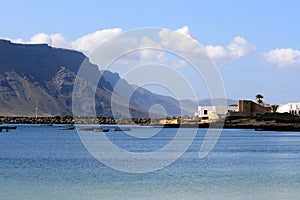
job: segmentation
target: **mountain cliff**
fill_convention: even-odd
[[[0,115],[30,116],[34,116],[36,107],[40,116],[67,115],[72,115],[72,95],[75,77],[79,68],[83,62],[87,62],[88,66],[95,76],[99,76],[102,72],[102,77],[99,81],[95,95],[96,103],[95,104],[97,115],[112,117],[111,103],[114,86],[120,80],[124,89],[123,94],[114,94],[118,97],[113,100],[118,109],[114,113],[114,117],[122,117],[123,110],[128,106],[127,98],[125,98],[126,94],[132,93],[129,104],[130,110],[134,117],[149,117],[148,109],[155,104],[160,104],[165,108],[169,116],[180,114],[179,102],[170,97],[155,94],[145,89],[130,85],[125,80],[121,79],[117,73],[113,73],[109,71],[100,72],[97,66],[90,63],[84,54],[71,50],[53,48],[45,44],[15,44],[5,40],[0,40]],[[184,114],[191,114],[191,110],[196,110],[189,108],[183,111]],[[86,104],[80,109],[90,109],[91,105]]]

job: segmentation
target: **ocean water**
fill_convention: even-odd
[[[176,161],[167,167],[153,172],[136,174],[117,171],[103,164],[92,156],[82,143],[76,130],[66,131],[59,131],[57,126],[45,127],[29,125],[18,125],[18,129],[0,133],[0,200],[20,199],[24,200],[43,199],[83,199],[87,200],[94,199],[161,199],[165,200],[170,199],[174,200],[191,199],[281,199],[300,199],[300,132],[256,132],[252,130],[233,130],[229,129],[223,130],[222,134],[212,152],[204,159],[199,159],[199,150],[207,129],[199,129],[193,142],[187,151]],[[150,138],[135,138],[121,132],[110,132],[106,135],[112,142],[121,148],[134,152],[144,152],[157,150],[170,142],[176,133],[178,129],[162,129],[158,134]],[[137,134],[147,131],[150,127],[133,127],[130,132]]]

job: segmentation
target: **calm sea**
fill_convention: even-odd
[[[37,199],[83,199],[87,200],[94,199],[161,199],[165,200],[170,199],[174,200],[179,199],[231,199],[300,199],[300,132],[256,132],[252,130],[224,130],[217,144],[211,153],[204,159],[199,159],[199,151],[206,129],[199,129],[196,137],[191,145],[184,155],[175,162],[160,170],[143,174],[134,174],[117,171],[106,166],[91,156],[82,143],[76,131],[60,131],[56,126],[46,127],[27,125],[18,125],[18,129],[0,133],[0,199],[6,200],[15,199],[30,200]],[[111,132],[107,133],[110,140],[121,148],[136,152],[152,151],[161,148],[170,142],[178,129],[162,129],[159,134],[147,139],[131,137],[121,132]],[[136,134],[145,131],[149,127],[137,127],[130,130]]]

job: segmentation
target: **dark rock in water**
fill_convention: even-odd
[[[17,129],[17,126],[13,126],[9,125],[11,126],[3,125],[1,126],[0,127],[0,132],[2,132],[4,130],[6,132],[10,131],[8,130],[13,130]]]
[[[59,127],[59,130],[74,130],[75,128],[75,126],[73,125],[65,125],[67,126],[63,126]]]
[[[129,127],[117,127],[113,130],[116,131],[129,131],[132,129]]]

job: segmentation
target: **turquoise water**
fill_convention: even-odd
[[[199,159],[199,151],[206,129],[199,129],[193,143],[181,158],[167,167],[157,171],[143,174],[132,174],[113,170],[92,157],[82,144],[76,131],[59,131],[57,127],[24,126],[6,133],[0,133],[0,199],[6,200],[13,199],[102,199],[215,199],[299,199],[300,193],[300,133],[276,132],[257,132],[250,130],[224,130],[217,144],[209,156],[203,159]],[[120,132],[112,132],[106,133],[110,140],[121,148],[134,152],[144,152],[156,150],[169,143],[176,133],[176,129],[163,129],[160,133],[149,139],[135,138]],[[147,127],[135,127],[130,131],[137,133],[145,131]]]

